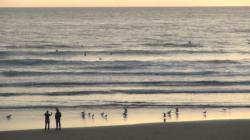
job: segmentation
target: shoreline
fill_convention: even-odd
[[[181,122],[157,123],[151,123],[131,125],[108,126],[94,127],[72,128],[66,128],[59,132],[53,130],[46,132],[42,129],[23,130],[15,131],[4,131],[0,132],[0,139],[9,140],[16,140],[14,139],[23,140],[30,140],[34,139],[39,140],[45,139],[50,140],[69,139],[80,140],[84,139],[103,140],[128,140],[126,139],[135,140],[141,140],[152,139],[161,140],[170,139],[177,140],[181,139],[192,140],[239,140],[245,140],[250,138],[250,133],[247,131],[250,130],[250,120],[248,119],[246,120],[238,119],[236,120],[216,120]]]
[[[227,120],[250,119],[250,108],[234,108],[230,109],[220,108],[179,108],[179,112],[177,114],[175,108],[128,108],[128,114],[125,118],[122,114],[124,110],[123,108],[74,108],[76,109],[69,108],[67,109],[63,108],[59,108],[62,113],[62,128],[78,128],[85,127],[87,128],[92,127],[107,126],[128,125],[143,124],[154,123],[158,123],[183,122],[198,121],[221,120]],[[48,109],[14,109],[8,110],[1,110],[0,115],[0,131],[26,130],[35,129],[40,129],[44,127],[44,112]],[[51,121],[50,125],[51,129],[55,127],[55,121],[54,116],[51,116],[50,121]],[[103,113],[107,114],[107,119],[100,115]],[[53,108],[48,108],[49,111],[54,113],[55,111]],[[83,119],[81,112],[85,112],[86,115]],[[12,115],[11,119],[5,118],[10,114]],[[171,110],[171,115],[167,114]],[[94,114],[94,118],[91,118],[92,114]],[[87,115],[91,112],[91,116]],[[166,113],[165,118],[163,113]],[[206,112],[206,114],[203,113]]]

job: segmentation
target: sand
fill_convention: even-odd
[[[64,129],[60,132],[52,130],[49,132],[45,132],[42,130],[34,130],[12,131],[0,132],[0,140],[250,140],[250,120],[222,120],[220,121],[207,121],[185,122],[157,123],[153,124],[142,124],[136,125],[116,126],[98,127],[80,128],[70,128]]]

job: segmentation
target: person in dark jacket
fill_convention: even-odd
[[[56,130],[61,130],[61,117],[62,115],[58,108],[56,108],[55,121],[56,119]]]
[[[49,130],[48,131],[50,130],[50,116],[52,116],[52,113],[49,113],[48,109],[44,114],[45,118],[45,131]]]

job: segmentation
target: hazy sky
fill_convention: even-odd
[[[117,7],[136,6],[250,6],[250,0],[0,0],[0,7]]]

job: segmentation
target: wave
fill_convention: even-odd
[[[0,65],[79,65],[83,64],[90,63],[89,61],[73,61],[57,60],[53,60],[49,59],[51,60],[41,59],[14,59],[10,60],[6,59],[8,60],[0,60]]]
[[[178,63],[182,64],[189,63],[193,64],[200,63],[204,64],[208,63],[213,64],[241,64],[242,62],[243,61],[229,60],[208,60],[200,61],[202,60],[194,61],[190,60],[184,61],[166,61],[168,62],[160,61],[143,61],[145,60],[139,61],[79,61],[63,60],[45,59],[6,59],[4,60],[0,60],[0,65],[77,65],[96,64],[101,64],[120,65],[131,65],[136,64],[134,65],[142,64],[146,65],[159,64],[169,64]]]
[[[52,56],[69,55],[67,56],[76,55],[84,55],[85,53],[88,55],[98,55],[96,54],[103,55],[144,55],[148,54],[152,55],[156,55],[175,54],[179,54],[183,53],[188,54],[196,54],[194,53],[201,54],[214,54],[216,53],[221,54],[240,53],[249,53],[249,51],[235,51],[231,52],[229,51],[205,50],[121,50],[103,51],[104,50],[98,51],[94,51],[86,50],[88,51],[78,50],[73,51],[69,50],[59,50],[55,49],[57,50],[45,51],[4,51],[0,51],[0,56],[11,56],[20,55],[43,56]]]
[[[166,47],[171,48],[169,47],[176,48],[195,48],[200,47],[198,48],[203,47],[202,45],[198,44],[186,43],[182,44],[168,43],[145,43],[140,45],[154,47],[156,46],[161,47]]]
[[[149,82],[27,82],[7,83],[0,83],[0,87],[64,87],[83,86],[119,86],[119,85],[123,86],[127,85],[128,86],[166,86],[164,87],[171,86],[228,86],[245,85],[250,85],[250,81],[152,81]]]
[[[80,54],[78,55],[82,54],[82,55],[86,52],[82,51],[83,52],[79,51],[60,51],[56,50],[58,51],[54,50],[56,51],[0,51],[0,55],[9,56],[14,55],[12,56],[19,55],[23,55],[28,56],[26,55],[41,56],[51,56],[66,55],[73,55]]]
[[[235,29],[231,31],[234,33],[250,33],[250,29]]]
[[[23,96],[76,96],[91,95],[96,94],[94,95],[103,94],[231,94],[238,93],[250,94],[250,90],[152,90],[154,89],[150,90],[139,89],[137,90],[111,90],[103,91],[105,90],[93,91],[81,91],[63,92],[54,92],[36,93],[0,93],[0,97]]]
[[[21,77],[28,76],[46,76],[59,75],[63,76],[64,75],[70,76],[71,75],[80,75],[78,76],[85,75],[124,75],[141,76],[229,76],[238,75],[236,76],[243,75],[250,75],[248,74],[241,74],[229,72],[225,72],[207,71],[189,72],[118,72],[115,71],[113,72],[108,71],[104,72],[54,72],[56,71],[52,72],[34,71],[2,71],[1,73],[0,71],[0,75],[7,77],[16,77],[23,76]]]
[[[49,48],[47,49],[54,48],[81,48],[84,46],[76,45],[71,45],[55,44],[45,44],[41,45],[21,45],[23,46],[19,45],[1,45],[0,48],[13,49],[23,48],[21,49],[25,48],[33,48],[42,49]]]
[[[221,104],[166,104],[147,102],[109,102],[111,103],[97,104],[91,104],[73,105],[59,105],[61,104],[55,105],[35,105],[17,106],[0,106],[0,109],[35,109],[54,108],[58,108],[56,107],[63,108],[106,108],[104,107],[109,108],[107,107],[118,108],[124,107],[133,108],[150,108],[154,107],[161,108],[177,108],[175,107],[182,108],[225,108],[229,109],[234,108],[250,108],[250,105],[239,105]]]

